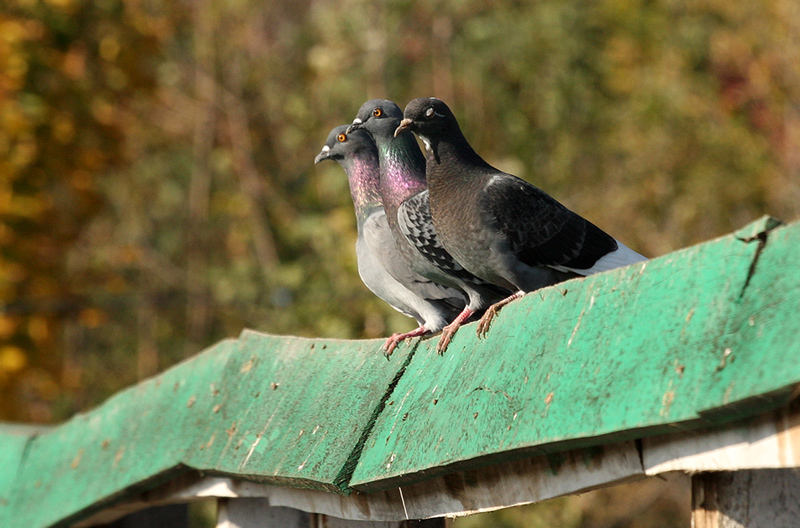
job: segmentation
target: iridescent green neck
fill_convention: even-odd
[[[375,137],[380,165],[380,189],[384,205],[389,213],[393,215],[399,205],[411,196],[415,195],[428,188],[425,178],[425,160],[412,134],[404,134],[397,137]]]

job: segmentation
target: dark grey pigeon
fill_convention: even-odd
[[[439,240],[432,223],[425,177],[425,159],[412,134],[395,137],[394,132],[403,117],[402,111],[393,101],[377,99],[365,102],[349,130],[363,129],[368,131],[376,143],[380,167],[380,191],[390,227],[398,242],[397,246],[407,248],[401,252],[411,268],[434,282],[456,288],[464,292],[469,301],[462,311],[443,331],[437,347],[439,354],[444,352],[457,328],[476,313],[481,313],[486,307],[506,297],[512,292],[503,287],[498,287],[478,278],[463,268],[444,248]]]
[[[315,159],[315,164],[327,159],[337,160],[347,174],[356,215],[358,236],[356,244],[356,252],[359,275],[364,283],[373,293],[399,311],[417,320],[419,327],[411,332],[393,334],[384,345],[387,356],[404,339],[439,331],[458,314],[465,303],[465,297],[457,290],[439,285],[412,271],[398,255],[379,192],[379,164],[375,145],[367,132],[355,130],[347,134],[345,125],[332,129],[321,151]]]
[[[443,245],[463,267],[483,279],[517,292],[489,308],[479,322],[478,336],[485,334],[499,308],[526,293],[551,284],[555,279],[578,275],[584,276],[647,260],[528,182],[492,167],[474,151],[462,133],[455,117],[446,104],[435,98],[418,98],[409,103],[395,135],[401,137],[406,130],[416,132],[425,143],[427,154],[426,172],[433,223]]]

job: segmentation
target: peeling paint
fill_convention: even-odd
[[[577,322],[568,341],[567,346],[569,347],[572,343],[575,336],[582,321],[582,319],[586,309],[585,305],[584,307],[581,311]]]
[[[256,439],[251,446],[245,458],[239,467],[240,470],[244,468],[250,459],[254,452],[262,437],[259,433],[256,438]]]
[[[250,371],[254,365],[255,363],[255,358],[251,357],[249,360],[244,363],[240,369],[240,373],[246,373]]]
[[[660,412],[660,416],[668,416],[670,408],[675,398],[675,393],[673,390],[669,390],[664,393],[662,400],[662,408]]]
[[[79,465],[81,460],[84,453],[84,449],[82,448],[78,450],[78,451],[71,463],[71,465],[70,465],[72,469],[76,469]]]
[[[237,429],[237,423],[233,422],[230,427],[230,428],[225,431],[228,434],[229,438],[233,436],[236,433]]]
[[[722,357],[719,364],[716,368],[716,371],[721,371],[726,367],[728,360],[733,361],[733,357],[730,357],[732,353],[732,348],[726,348],[723,352]]]
[[[314,451],[310,451],[303,461],[298,467],[297,470],[300,471],[305,467],[310,457],[312,456],[313,452]]]
[[[119,464],[123,457],[124,456],[125,448],[123,445],[117,452],[115,455],[112,465],[112,467],[116,468]]]

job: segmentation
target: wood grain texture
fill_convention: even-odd
[[[646,438],[642,442],[643,462],[645,471],[649,476],[671,471],[683,471],[691,473],[706,471],[732,471],[745,469],[800,468],[800,405],[796,401],[787,407],[746,420],[713,429]]]
[[[693,528],[795,528],[800,525],[800,476],[796,471],[787,469],[766,469],[731,472],[718,472],[697,474],[692,477],[693,506],[692,523]]]
[[[215,528],[312,528],[311,514],[290,508],[276,507],[271,507],[266,499],[249,498],[251,499],[224,499],[219,501],[218,508],[218,521]]]
[[[196,472],[192,478],[187,474],[164,485],[79,522],[76,526],[90,526],[112,520],[135,509],[211,497],[226,498],[263,498],[272,507],[280,506],[355,521],[396,521],[446,516],[460,516],[544,500],[644,477],[637,449],[632,441],[621,444],[567,452],[451,474],[401,488],[372,493],[335,494],[319,490],[293,488],[218,477],[203,477]]]
[[[435,519],[421,522],[391,521],[357,521],[341,519],[320,514],[311,514],[290,508],[272,506],[269,500],[261,498],[233,498],[220,500],[219,504],[217,528],[445,528],[446,519]]]

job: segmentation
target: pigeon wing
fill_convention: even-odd
[[[426,190],[411,197],[401,204],[398,210],[398,224],[401,231],[413,246],[426,258],[440,269],[462,281],[476,285],[486,286],[490,284],[463,268],[443,246],[433,224],[429,199],[429,192]]]
[[[617,249],[617,243],[615,239],[564,206],[544,192],[527,182],[511,175],[503,174],[491,178],[484,190],[480,205],[492,226],[508,239],[512,250],[521,261],[530,266],[549,266],[558,269],[589,269],[603,256]]]

